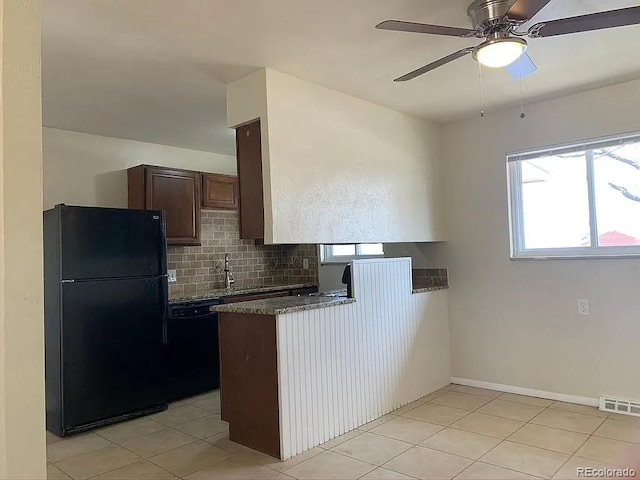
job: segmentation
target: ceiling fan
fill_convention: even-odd
[[[395,79],[396,82],[405,82],[469,54],[482,65],[494,68],[506,67],[522,57],[527,47],[527,42],[524,37],[536,38],[562,35],[630,25],[640,24],[640,6],[601,12],[597,13],[542,22],[531,26],[527,31],[519,32],[518,27],[527,22],[552,0],[476,0],[468,7],[467,14],[473,26],[472,29],[390,20],[385,21],[376,26],[377,29],[470,38],[474,37],[484,39],[478,46],[465,48]]]

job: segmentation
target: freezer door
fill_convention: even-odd
[[[164,227],[164,216],[162,212],[121,209],[61,206],[61,210],[62,278],[75,280],[129,277],[155,276],[165,274],[166,270]]]
[[[166,279],[162,278],[111,280],[63,284],[62,360],[63,370],[63,426],[67,429],[146,409],[164,402],[166,383],[166,364],[164,310]]]

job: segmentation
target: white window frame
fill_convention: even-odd
[[[593,150],[628,143],[640,143],[640,131],[634,133],[612,136],[528,151],[512,153],[507,155],[508,201],[508,207],[510,223],[510,247],[512,260],[610,258],[640,258],[640,246],[608,247],[599,246],[594,177]],[[590,234],[591,246],[579,247],[535,249],[528,249],[524,247],[524,218],[522,198],[521,161],[546,156],[573,153],[581,151],[586,152]]]
[[[347,263],[353,260],[359,259],[376,258],[384,258],[384,253],[377,255],[365,255],[361,253],[361,246],[364,245],[360,243],[358,244],[343,244],[346,245],[355,245],[356,255],[333,255],[333,244],[320,244],[320,251],[321,263]],[[382,245],[384,251],[384,243],[378,242]]]

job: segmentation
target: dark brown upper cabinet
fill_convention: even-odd
[[[264,239],[264,214],[263,181],[261,145],[261,130],[260,119],[236,128],[236,141],[237,165],[240,199],[239,207],[240,215],[240,238],[245,239]]]
[[[202,173],[202,204],[203,208],[217,209],[238,210],[239,195],[238,194],[238,177],[225,175],[206,173]]]
[[[172,245],[200,245],[200,218],[202,178],[199,172],[143,165],[128,169],[128,202],[129,208],[152,210],[164,210],[166,215],[166,228],[167,244]]]

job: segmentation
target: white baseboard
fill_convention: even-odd
[[[549,392],[521,387],[474,380],[452,377],[451,383],[462,385],[516,394],[546,399],[596,407],[599,407],[600,403],[599,399],[595,398],[576,396],[553,392]]]

